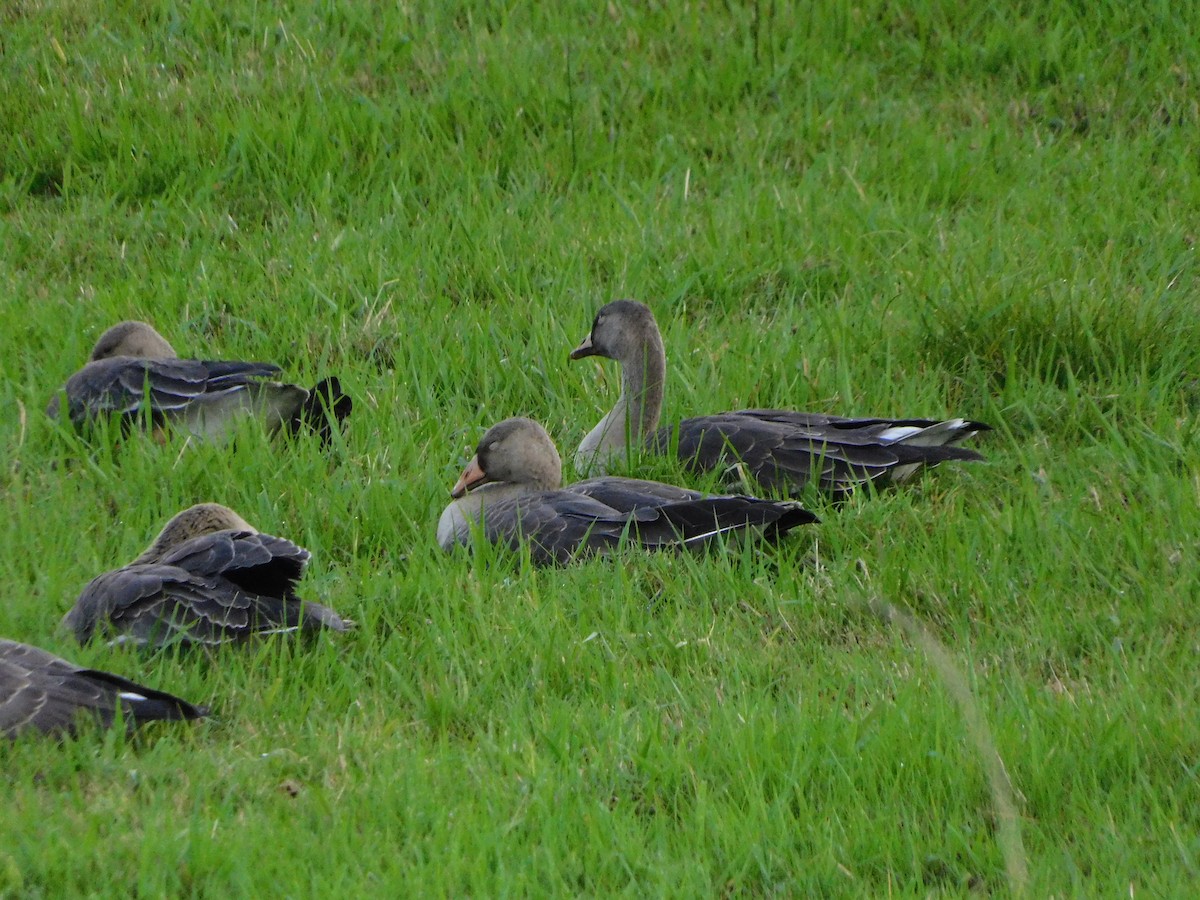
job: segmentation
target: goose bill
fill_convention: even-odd
[[[473,456],[452,489],[451,496],[456,499],[462,497],[472,488],[489,480],[486,474],[479,464],[477,457]]]
[[[575,360],[594,355],[595,351],[590,332],[577,347],[570,352],[569,359]]]

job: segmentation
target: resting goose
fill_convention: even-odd
[[[740,496],[712,496],[656,482],[603,476],[561,488],[561,458],[544,427],[527,418],[510,418],[489,429],[451,493],[455,499],[443,512],[438,525],[438,542],[445,550],[470,543],[472,528],[477,522],[486,541],[516,549],[527,540],[533,562],[539,565],[565,564],[582,555],[610,553],[624,540],[651,549],[701,546],[720,535],[760,530],[775,538],[798,526],[818,519],[798,504]]]
[[[310,558],[310,552],[285,539],[260,533],[229,508],[209,502],[188,508],[171,519],[148,549],[126,566],[98,576],[88,584],[62,622],[82,644],[97,634],[113,638],[114,643],[132,642],[142,646],[158,647],[174,643],[214,645],[271,633],[345,631],[352,625],[326,606],[299,599],[294,590]]]
[[[169,422],[202,439],[219,439],[230,433],[239,420],[257,416],[271,433],[286,428],[293,433],[306,429],[316,432],[325,442],[331,437],[331,421],[340,423],[351,411],[352,399],[343,393],[337,377],[326,378],[309,390],[297,385],[271,380],[282,371],[270,363],[179,359],[173,348],[154,328],[144,322],[126,321],[109,328],[97,341],[87,365],[71,376],[46,409],[49,416],[57,419],[65,395],[68,417],[77,427],[99,418],[117,416],[126,427],[147,419],[157,428]]]
[[[741,464],[766,491],[797,494],[813,478],[822,490],[841,496],[865,481],[901,482],[922,467],[949,460],[981,460],[981,453],[954,445],[971,435],[991,428],[984,424],[957,418],[948,420],[853,418],[771,409],[753,409],[685,419],[674,426],[658,429],[663,401],[666,361],[661,335],[651,310],[637,301],[616,300],[599,309],[589,335],[569,355],[573,360],[596,355],[619,361],[623,385],[616,405],[581,442],[574,461],[579,472],[605,471],[610,462],[626,453],[628,441],[643,441],[650,450],[663,454],[675,446],[679,457],[693,471],[730,470]]]
[[[89,715],[107,728],[112,724],[119,708],[125,727],[130,730],[146,721],[196,719],[207,715],[208,709],[187,702],[168,693],[152,690],[116,675],[96,670],[84,669],[39,648],[0,638],[0,737],[13,738],[26,731],[60,734],[72,734],[81,718]]]

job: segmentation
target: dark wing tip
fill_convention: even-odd
[[[317,434],[323,446],[328,446],[331,440],[334,425],[340,426],[353,410],[353,400],[343,389],[338,378],[333,375],[320,381],[310,390],[309,395],[297,410],[288,424],[291,434],[306,432]]]

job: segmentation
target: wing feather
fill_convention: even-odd
[[[120,708],[127,728],[155,719],[193,719],[207,715],[207,710],[164,692],[154,690],[110,673],[81,668],[36,647],[0,639],[0,736],[11,737],[28,730],[50,733],[72,733],[82,716],[91,716],[105,726],[111,725]]]
[[[268,363],[174,359],[147,359],[128,357],[113,357],[90,363],[71,377],[66,383],[69,417],[77,424],[99,417],[119,415],[126,420],[148,414],[158,423],[206,395],[245,391],[247,387],[279,374],[279,367]]]
[[[99,633],[155,647],[174,642],[213,644],[248,638],[255,634],[284,631],[346,630],[351,624],[324,605],[302,601],[294,591],[311,554],[288,540],[254,532],[220,531],[187,539],[155,562],[133,564],[99,576],[86,586],[64,621],[82,643]]]
[[[661,453],[674,451],[691,471],[730,471],[741,465],[761,485],[773,492],[795,493],[814,480],[821,489],[841,494],[866,481],[904,477],[916,468],[950,460],[982,460],[982,455],[973,450],[951,446],[988,426],[960,419],[950,420],[851,418],[773,409],[752,409],[731,413],[690,418],[656,432],[647,441],[652,450]]]
[[[489,542],[516,550],[528,542],[533,562],[540,565],[566,564],[582,556],[609,554],[625,540],[652,550],[675,549],[703,544],[720,534],[766,529],[774,538],[799,525],[817,521],[816,517],[796,503],[739,496],[710,496],[657,482],[607,477],[586,480],[559,491],[543,491],[488,503],[483,510],[483,535]]]

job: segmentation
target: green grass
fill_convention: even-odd
[[[0,549],[6,572],[0,632],[215,706],[216,719],[196,727],[0,745],[0,895],[666,894],[909,895],[1011,892],[999,811],[959,687],[968,686],[1016,792],[1029,896],[1192,896],[1200,883],[1200,665],[1197,661],[1200,529],[1200,282],[1197,263],[1199,17],[1185,4],[1154,2],[703,4],[199,4],[23,0],[0,9],[0,405]],[[616,397],[614,366],[565,360],[601,303],[624,295],[653,304],[670,354],[668,413],[680,415],[757,405],[865,414],[964,415],[993,423],[984,465],[946,467],[908,489],[818,510],[825,522],[783,545],[680,559],[636,555],[546,573],[501,559],[442,556],[432,534],[447,491],[484,427],[510,414],[534,415],[570,451]],[[358,632],[299,647],[283,642],[215,654],[147,657],[69,643],[54,627],[89,578],[135,556],[173,512],[212,499],[314,551],[305,591],[361,623]],[[358,400],[344,440],[330,453],[245,432],[228,448],[103,438],[91,449],[44,418],[44,405],[109,323],[132,316],[152,320],[182,353],[279,361],[301,382],[335,371]],[[949,683],[914,638],[866,611],[879,598],[911,610],[968,675]]]

